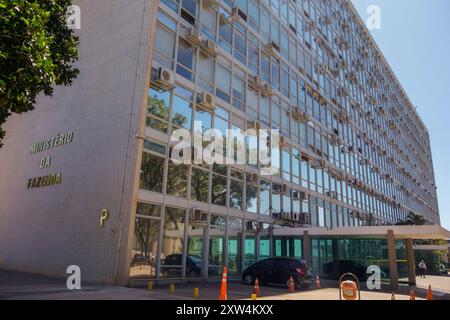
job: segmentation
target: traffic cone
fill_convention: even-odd
[[[223,274],[221,286],[220,291],[219,300],[227,300],[227,269],[225,266],[223,269]]]
[[[411,302],[413,300],[415,300],[415,292],[414,288],[411,288],[410,293],[410,298]]]
[[[294,281],[293,276],[291,276],[289,281],[289,285],[288,290],[290,292],[295,292]]]
[[[430,284],[427,292],[427,294],[426,299],[429,300],[433,300],[433,294],[432,289]]]
[[[394,291],[391,296],[391,300],[396,300]]]
[[[254,294],[258,297],[261,297],[260,288],[258,278],[256,278],[254,285],[253,294]]]
[[[319,289],[321,288],[320,278],[318,274],[316,277],[316,288]]]

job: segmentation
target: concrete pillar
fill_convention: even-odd
[[[261,237],[259,232],[255,234],[255,256],[257,261],[260,260],[260,243]]]
[[[307,262],[310,267],[312,266],[311,247],[311,239],[308,231],[304,231],[303,236],[303,257]]]
[[[416,285],[416,281],[415,262],[413,248],[413,240],[411,239],[406,239],[406,247],[407,259],[408,275],[408,279],[409,285]]]
[[[203,253],[202,272],[202,276],[206,278],[208,277],[209,261],[209,248],[210,228],[209,229],[210,221],[210,215],[208,215],[208,217],[207,222],[208,220],[207,226],[204,227],[203,232]]]
[[[390,274],[390,278],[391,286],[392,290],[397,290],[398,288],[398,275],[397,258],[396,251],[395,238],[393,230],[388,230],[387,237],[388,256],[389,262]]]

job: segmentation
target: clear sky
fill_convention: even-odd
[[[374,38],[411,100],[417,107],[420,115],[429,130],[430,134],[434,166],[438,189],[438,197],[442,225],[450,231],[450,84],[450,0],[351,0],[365,22],[368,18],[367,9],[370,5],[378,5],[381,10],[381,30],[370,30]]]

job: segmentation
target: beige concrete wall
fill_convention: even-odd
[[[80,265],[82,272],[82,281],[108,282],[125,282],[127,267],[131,208],[134,191],[139,141],[137,136],[141,129],[144,93],[146,89],[148,52],[150,37],[150,11],[153,1],[143,0],[110,0],[106,1],[78,0],[74,2],[81,7],[81,30],[77,31],[81,39],[79,68],[81,73],[71,88],[57,87],[53,98],[40,97],[35,111],[10,118],[5,127],[7,134],[0,154],[0,267],[63,277],[68,265]],[[32,144],[68,131],[74,131],[73,143],[32,155],[30,149]],[[62,172],[62,185],[27,190],[28,179],[57,172]],[[110,209],[110,217],[103,228],[98,225],[102,208]],[[40,159],[51,155],[52,163],[50,168],[40,169]]]

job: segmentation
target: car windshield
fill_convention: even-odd
[[[190,259],[195,263],[202,263],[202,258],[197,256],[189,256]]]

